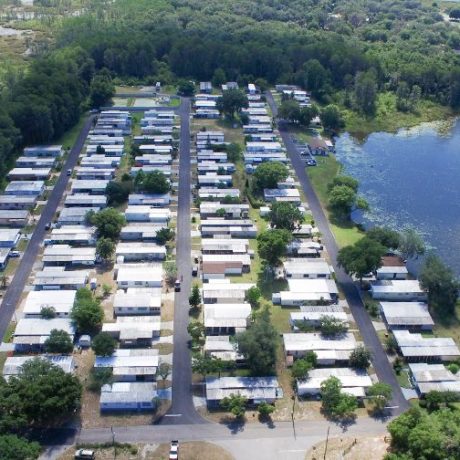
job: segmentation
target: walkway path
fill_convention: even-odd
[[[337,263],[338,246],[330,228],[329,223],[319,200],[305,170],[305,166],[296,147],[285,123],[279,120],[279,130],[291,161],[304,192],[316,225],[321,233],[322,238],[334,267],[336,278],[344,293],[356,323],[360,331],[366,346],[373,354],[372,363],[379,380],[391,385],[393,390],[393,399],[390,406],[397,406],[393,411],[393,416],[403,412],[409,407],[384,350],[362,301],[359,291],[353,281]],[[271,93],[267,93],[267,100],[271,108],[274,117],[277,117],[277,107]]]

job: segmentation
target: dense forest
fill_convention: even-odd
[[[219,83],[225,80],[235,80],[243,83],[258,79],[260,84],[281,82],[298,84],[309,90],[320,103],[333,102],[359,111],[371,118],[376,106],[372,103],[378,92],[391,91],[398,95],[401,110],[410,108],[410,98],[425,98],[457,109],[460,105],[460,28],[444,19],[437,4],[411,0],[372,1],[358,0],[218,0],[93,0],[84,2],[83,14],[60,21],[53,32],[55,44],[34,61],[25,74],[14,77],[2,95],[4,108],[0,116],[0,160],[8,158],[20,143],[51,141],[76,122],[85,106],[94,72],[109,70],[112,76],[129,83],[151,83],[158,80],[166,84],[174,84],[179,78],[206,79]],[[60,0],[41,1],[42,8],[57,6]],[[352,105],[352,99],[361,103]]]

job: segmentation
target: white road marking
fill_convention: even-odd
[[[181,414],[166,414],[163,416],[168,417],[179,417],[183,415]]]

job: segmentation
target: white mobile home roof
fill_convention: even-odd
[[[150,409],[154,407],[153,400],[157,394],[156,387],[156,383],[152,382],[115,382],[110,385],[106,384],[101,388],[100,403],[101,410],[112,410],[145,409]]]
[[[94,264],[96,257],[96,247],[74,247],[64,244],[49,245],[45,248],[42,259],[44,263],[55,263],[64,262],[75,263]]]
[[[166,246],[161,246],[155,243],[141,242],[119,242],[116,247],[116,256],[124,256],[126,257],[136,255],[139,257],[145,256],[147,258],[150,256],[156,256],[155,258],[166,258]]]
[[[216,238],[203,238],[201,241],[201,245],[203,252],[211,251],[215,252],[241,254],[246,254],[248,250],[249,246],[249,239],[240,239],[236,240],[227,238],[226,239]]]
[[[425,337],[418,333],[411,333],[407,330],[394,330],[393,333],[403,356],[409,358],[426,358],[455,359],[460,357],[460,351],[452,338]]]
[[[236,394],[244,396],[249,399],[256,400],[263,400],[268,399],[273,400],[278,399],[283,397],[283,392],[276,377],[223,377],[219,378],[213,377],[206,377],[206,397],[208,401],[218,401],[232,394]]]
[[[94,367],[96,368],[107,367],[115,368],[120,367],[158,367],[159,359],[159,350],[147,348],[149,349],[116,349],[112,355],[108,357],[96,356]]]
[[[332,338],[327,338],[319,333],[285,333],[283,336],[284,346],[286,351],[307,351],[311,350],[315,351],[324,350],[352,350],[356,347],[357,343],[353,334],[351,333],[346,333],[338,337]]]
[[[115,333],[119,333],[119,340],[134,340],[138,338],[153,338],[154,335],[158,335],[161,328],[161,319],[157,316],[129,316],[127,317],[117,317],[117,322],[103,323],[102,328],[102,332]]]
[[[383,280],[370,283],[373,294],[379,295],[381,293],[385,294],[386,293],[422,293],[424,292],[421,288],[418,280]]]
[[[45,267],[45,269],[36,273],[34,278],[33,285],[37,287],[41,286],[45,289],[50,289],[57,287],[74,286],[72,285],[84,286],[88,279],[89,271],[85,270],[72,270],[66,271],[61,267]]]
[[[58,355],[39,355],[37,356],[18,356],[8,357],[4,363],[3,372],[3,376],[7,379],[12,376],[18,375],[21,371],[21,367],[27,362],[32,360],[36,358],[42,359],[51,363],[59,367],[67,373],[73,372],[75,368],[75,361],[72,356]]]
[[[128,288],[126,292],[123,290],[117,290],[115,295],[113,304],[114,308],[124,307],[125,308],[137,308],[142,307],[157,308],[161,308],[161,288]]]
[[[139,264],[131,265],[125,264],[118,267],[117,272],[117,282],[121,283],[126,282],[147,282],[154,281],[161,283],[163,274],[162,264]]]
[[[5,194],[13,195],[18,193],[21,194],[27,193],[28,194],[37,194],[37,195],[41,193],[44,187],[44,181],[38,180],[36,181],[13,181],[8,184],[5,190]]]
[[[148,239],[153,239],[156,235],[159,230],[166,227],[159,224],[147,222],[130,222],[121,229],[120,236],[121,240]]]
[[[289,279],[288,282],[290,292],[314,293],[318,293],[320,294],[325,293],[338,295],[338,289],[336,284],[334,280],[324,279],[304,279],[300,280],[296,279]]]
[[[18,321],[14,334],[14,337],[27,336],[49,336],[53,329],[63,330],[72,336],[75,334],[75,327],[70,319],[64,318],[43,319],[41,318],[23,318]]]
[[[93,195],[82,193],[67,195],[64,202],[64,206],[69,207],[79,206],[98,207],[102,208],[106,206],[107,202],[106,196],[102,195]]]
[[[329,368],[327,369],[313,369],[309,371],[307,379],[303,380],[297,380],[297,389],[299,395],[310,394],[317,394],[320,392],[321,384],[330,377],[333,376],[339,379],[342,385],[342,391],[357,396],[365,396],[365,389],[373,385],[372,379],[365,370],[357,370],[349,368]]]
[[[47,179],[51,172],[51,167],[42,167],[38,168],[26,167],[16,167],[9,171],[7,177],[11,180],[24,178],[27,176],[28,178]]]
[[[95,228],[82,225],[64,225],[63,227],[57,228],[52,229],[49,239],[53,242],[61,242],[59,241],[70,243],[74,242],[79,243],[86,242],[88,246],[94,244],[95,240]]]
[[[430,314],[426,303],[418,302],[380,302],[381,309],[390,328],[393,326],[434,326],[434,322]]]
[[[451,372],[442,364],[414,363],[410,363],[409,366],[411,373],[417,387],[422,395],[432,391],[442,391],[440,392],[450,391],[460,393],[460,376],[456,375]]]
[[[36,315],[40,315],[41,310],[46,307],[53,307],[58,315],[69,315],[74,305],[76,294],[76,290],[67,290],[65,291],[30,291],[27,295],[24,305],[23,312],[25,316]]]
[[[288,259],[283,262],[284,269],[288,277],[290,276],[303,275],[308,277],[310,275],[319,275],[331,277],[332,273],[331,267],[325,259],[298,258],[294,259]]]
[[[77,191],[84,191],[89,190],[93,193],[104,193],[106,188],[109,181],[107,180],[77,180],[72,180],[71,188],[72,192]]]
[[[251,313],[251,307],[249,303],[233,304],[224,304],[219,303],[215,304],[204,304],[204,324],[206,328],[221,327],[232,327],[240,329],[246,329],[248,317]]]
[[[100,207],[70,207],[68,208],[63,208],[60,212],[58,222],[62,224],[79,224],[84,223],[85,217],[88,212],[92,211],[96,212],[100,210]]]
[[[0,228],[0,242],[10,242],[14,243],[18,238],[20,235],[21,230],[20,229],[12,228]]]

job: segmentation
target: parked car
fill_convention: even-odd
[[[192,276],[194,276],[194,277],[198,275],[198,266],[196,265],[194,265],[192,269]]]
[[[71,176],[72,174],[72,169],[67,169],[67,176]]]
[[[181,282],[178,280],[176,280],[174,286],[174,288],[175,292],[179,292],[181,289]]]
[[[86,449],[78,449],[75,453],[74,458],[80,460],[91,460],[95,459],[95,452],[94,450]]]
[[[177,440],[172,440],[170,445],[170,449],[169,460],[178,460],[179,458],[179,441]]]
[[[9,256],[13,258],[20,257],[21,255],[22,254],[18,251],[11,251],[9,254]]]
[[[52,223],[51,222],[47,222],[49,223],[46,223],[45,228],[46,230],[50,230],[51,228]]]

